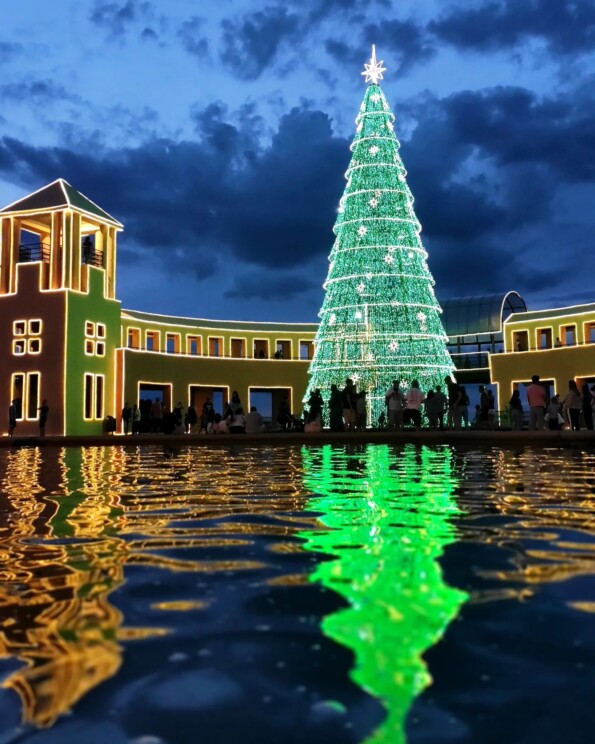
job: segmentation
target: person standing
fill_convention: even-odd
[[[460,418],[462,422],[462,427],[465,429],[469,428],[469,408],[470,400],[466,390],[465,386],[460,386],[460,399],[459,403],[460,409]]]
[[[340,432],[344,431],[343,416],[343,397],[336,384],[332,384],[329,403],[330,425],[331,432]]]
[[[38,409],[39,415],[39,428],[41,437],[45,436],[45,429],[49,412],[49,407],[45,398],[42,402],[42,406]]]
[[[17,425],[17,400],[12,400],[8,410],[8,417],[9,421],[8,424],[8,433],[11,438]]]
[[[421,406],[424,401],[424,396],[419,387],[419,382],[413,379],[410,390],[406,393],[407,410],[409,414],[411,422],[417,430],[421,429]]]
[[[200,431],[204,430],[208,434],[212,432],[215,416],[215,412],[213,404],[210,397],[207,397],[204,403],[202,408],[201,427]]]
[[[197,430],[198,424],[198,415],[195,407],[192,402],[188,406],[185,416],[186,428],[186,433],[190,433],[194,434],[199,432]]]
[[[447,426],[458,430],[461,426],[461,403],[462,395],[459,385],[448,375],[444,380],[447,387],[448,405],[448,409]]]
[[[546,393],[544,388],[540,381],[539,375],[532,375],[532,383],[527,389],[527,396],[530,408],[529,430],[532,431],[536,430],[541,431],[544,427],[544,421],[546,402]]]
[[[403,427],[403,412],[405,404],[405,400],[403,395],[399,388],[399,380],[393,380],[392,386],[387,392],[385,396],[385,401],[388,411],[389,430],[394,431],[401,431]]]
[[[492,390],[488,388],[487,392],[488,402],[488,425],[490,429],[494,429],[496,424],[496,408],[494,394]]]
[[[322,427],[322,415],[324,402],[319,388],[316,388],[310,395],[308,402],[308,422],[310,423],[319,420]]]
[[[436,385],[436,391],[434,395],[435,402],[433,404],[436,414],[437,423],[440,430],[444,430],[444,415],[447,409],[447,399],[445,394],[443,393],[440,385]]]
[[[364,389],[356,395],[356,407],[357,421],[356,426],[358,431],[365,431],[367,422],[367,403],[366,399],[367,393]]]
[[[347,377],[345,386],[342,393],[342,412],[345,425],[347,431],[354,431],[356,422],[356,392],[353,380]]]
[[[580,416],[582,405],[582,399],[575,380],[570,380],[568,383],[568,392],[564,399],[564,408],[567,414],[571,430],[576,431],[580,430]]]
[[[593,397],[589,388],[588,384],[584,383],[582,387],[582,410],[587,430],[594,430],[593,411]]]
[[[122,427],[126,436],[129,432],[129,429],[132,412],[128,402],[125,402],[124,406],[121,413]]]
[[[132,422],[132,434],[136,435],[140,434],[141,428],[141,412],[139,406],[135,403],[132,408],[131,416]]]
[[[523,409],[519,391],[518,389],[513,391],[510,401],[511,423],[513,431],[521,431],[523,424]]]
[[[554,395],[547,407],[546,419],[547,419],[549,430],[556,431],[561,430],[564,422],[564,420],[561,414],[561,404],[559,395]]]

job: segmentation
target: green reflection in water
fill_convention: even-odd
[[[454,496],[457,481],[453,472],[453,456],[449,449],[408,446],[398,451],[384,445],[340,449],[329,445],[315,449],[303,448],[304,486],[316,494],[308,503],[308,508],[320,513],[319,520],[330,529],[302,533],[308,550],[335,555],[337,560],[323,562],[311,578],[345,597],[351,606],[325,618],[322,626],[325,634],[353,650],[357,659],[351,675],[358,685],[382,701],[387,711],[387,718],[368,740],[368,744],[384,742],[395,744],[405,741],[404,727],[406,715],[414,700],[432,680],[421,656],[439,640],[468,595],[444,583],[438,560],[445,546],[455,541],[456,534],[450,518],[459,513]]]

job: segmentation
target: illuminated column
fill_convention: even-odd
[[[116,229],[110,226],[106,228],[107,239],[106,242],[104,257],[106,276],[106,297],[113,298],[115,297],[115,259],[116,237]]]
[[[79,290],[81,285],[81,216],[77,213],[73,213],[72,218],[72,237],[71,276],[70,287],[75,290]]]
[[[53,212],[51,216],[51,231],[50,242],[51,246],[50,255],[50,285],[52,289],[59,289],[62,285],[62,271],[63,253],[62,242],[64,222],[63,215],[65,214],[61,211],[59,212]]]
[[[10,292],[11,286],[11,275],[14,271],[13,266],[14,262],[13,239],[13,219],[9,217],[1,219],[0,278],[0,293],[3,294]]]
[[[73,215],[71,211],[65,209],[63,218],[62,251],[63,268],[62,273],[64,281],[63,282],[63,286],[68,288],[70,283],[72,260],[73,237],[72,233],[73,227]]]

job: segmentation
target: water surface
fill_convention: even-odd
[[[595,517],[595,454],[563,449],[458,449],[445,446],[329,445],[313,447],[111,447],[0,450],[0,742],[76,743],[295,742],[561,742],[590,741],[595,722],[592,700],[595,689]]]

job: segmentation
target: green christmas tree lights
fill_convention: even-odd
[[[443,383],[444,376],[453,374],[454,367],[447,349],[447,338],[440,319],[441,309],[434,293],[434,281],[427,265],[427,254],[420,239],[421,226],[415,215],[412,195],[406,181],[406,171],[399,154],[400,145],[394,131],[395,118],[378,82],[384,70],[373,48],[372,57],[363,74],[369,84],[356,121],[356,133],[351,147],[352,158],[346,173],[347,184],[339,208],[334,230],[336,239],[329,257],[329,267],[314,354],[309,371],[310,379],[305,402],[313,389],[320,388],[327,401],[332,383],[342,388],[347,377],[354,379],[358,388],[368,390],[370,420],[375,423],[384,406],[384,396],[395,378],[406,388],[416,378],[424,391]]]

